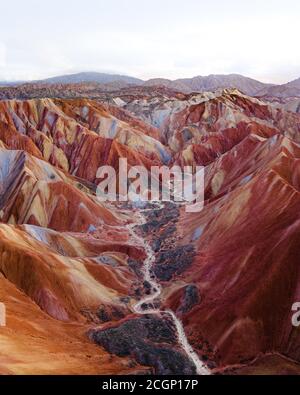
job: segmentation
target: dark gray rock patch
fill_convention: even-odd
[[[145,315],[145,316],[128,321],[115,328],[111,328],[102,330],[94,330],[90,331],[89,335],[92,340],[103,347],[110,353],[119,356],[130,356],[136,360],[139,364],[153,367],[155,374],[165,375],[170,374],[195,374],[196,370],[195,366],[184,353],[175,348],[177,341],[176,330],[172,321],[151,315]]]

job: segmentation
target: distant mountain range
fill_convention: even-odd
[[[295,97],[300,97],[300,78],[297,79],[286,84],[280,85],[275,85],[268,87],[266,87],[259,92],[261,96],[278,97],[283,98],[292,97],[297,96]]]
[[[126,84],[141,84],[144,82],[137,78],[123,75],[102,73],[96,72],[83,72],[75,74],[58,76],[46,79],[36,82],[40,82],[50,84],[68,84],[83,83],[87,83],[91,82],[93,83],[108,84],[116,82],[122,82]]]
[[[29,82],[27,81],[0,81],[0,87],[4,87],[15,86],[21,85]]]
[[[287,97],[300,97],[300,78],[283,85],[267,84],[238,74],[220,75],[198,76],[191,78],[172,80],[161,78],[152,79],[145,81],[134,77],[123,75],[92,72],[80,72],[82,73],[58,76],[37,81],[31,81],[37,84],[77,84],[92,83],[105,85],[106,88],[117,89],[124,88],[130,85],[147,86],[164,86],[170,89],[187,93],[195,92],[212,91],[219,89],[232,88],[236,88],[247,95],[254,96],[265,96],[286,98]],[[0,85],[4,86],[19,85],[25,82],[0,82]]]
[[[145,81],[145,85],[149,86],[158,84],[168,86],[166,87],[185,92],[199,91],[200,92],[207,91],[211,91],[219,89],[232,88],[236,88],[245,93],[249,95],[254,95],[261,90],[268,88],[272,86],[271,84],[266,84],[253,79],[236,74],[231,74],[229,75],[219,75],[199,76],[192,78],[178,79],[174,81],[163,79],[153,79],[146,82]]]

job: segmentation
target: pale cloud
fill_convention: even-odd
[[[6,46],[2,43],[0,41],[0,68],[4,68],[6,65]]]
[[[172,79],[197,75],[224,73],[239,73],[270,82],[284,82],[300,76],[300,53],[298,49],[298,22],[300,14],[300,5],[298,0],[272,0],[244,2],[233,0],[184,0],[154,0],[150,2],[146,0],[106,0],[64,1],[52,0],[47,9],[39,1],[31,0],[24,2],[11,0],[2,5],[2,13],[6,16],[0,26],[0,79],[34,79],[62,73],[89,70],[124,73],[143,78],[163,77]]]

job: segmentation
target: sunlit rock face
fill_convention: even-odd
[[[234,147],[250,134],[256,134],[267,138],[278,133],[282,133],[296,141],[300,142],[299,131],[299,116],[284,110],[284,106],[276,105],[245,96],[236,90],[220,90],[220,91],[186,95],[179,97],[165,95],[159,99],[151,97],[136,99],[128,102],[125,107],[142,119],[146,120],[160,129],[162,141],[175,153],[174,159],[183,165],[190,165],[197,164],[205,166]]]
[[[0,302],[6,306],[6,326],[0,328],[0,373],[47,373],[87,374],[175,372],[182,365],[191,373],[195,370],[176,341],[173,322],[165,322],[163,315],[141,318],[134,312],[134,305],[151,291],[141,272],[147,253],[143,240],[150,244],[156,259],[152,271],[163,290],[156,304],[162,310],[169,308],[181,319],[189,342],[213,373],[299,373],[299,330],[291,325],[291,305],[300,299],[299,257],[300,169],[300,115],[284,110],[283,106],[248,97],[235,90],[230,90],[197,94],[181,94],[165,89],[140,87],[112,94],[105,103],[88,99],[58,99],[8,100],[0,102]],[[205,204],[202,212],[187,214],[184,207],[167,203],[160,209],[134,207],[100,203],[96,198],[97,170],[100,165],[112,165],[118,173],[119,157],[126,157],[130,165],[205,165]],[[126,351],[118,340],[119,333],[132,344],[132,330],[139,332],[133,347]],[[146,223],[137,227],[135,237],[129,225],[140,220],[138,214],[145,215]],[[159,327],[159,338],[138,329],[152,327],[153,323]],[[163,349],[173,360],[160,364]],[[173,334],[171,340],[166,339],[165,327]]]
[[[95,347],[87,340],[86,333],[91,324],[100,324],[102,319],[99,311],[104,310],[108,318],[113,321],[131,313],[130,303],[137,277],[127,264],[128,260],[144,256],[142,248],[134,244],[125,226],[132,219],[116,210],[109,209],[100,204],[85,186],[48,163],[23,151],[9,150],[2,148],[0,155],[0,205],[1,209],[0,240],[0,301],[6,305],[6,327],[1,328],[0,372],[5,373],[45,373],[90,374],[142,372],[142,367],[132,365],[130,361],[118,361]],[[60,355],[65,364],[57,361]],[[57,357],[50,358],[49,353]]]
[[[257,171],[251,175],[247,175],[236,185],[231,185],[230,189],[211,199],[201,214],[191,216],[183,213],[178,225],[184,244],[193,243],[197,251],[194,261],[180,278],[186,283],[196,284],[201,296],[200,304],[196,302],[191,310],[183,315],[193,343],[200,349],[204,340],[210,344],[210,352],[223,363],[239,363],[254,358],[260,353],[276,351],[298,360],[299,337],[296,330],[291,324],[291,306],[294,300],[299,300],[299,277],[298,273],[299,249],[299,157],[289,157],[280,152],[277,158],[271,160],[264,171]],[[167,301],[175,309],[181,306],[182,292],[180,288],[173,290]]]
[[[129,163],[149,165],[160,161],[160,151],[165,149],[160,142],[137,128],[115,118],[97,103],[79,102],[66,103],[47,100],[1,102],[0,193],[0,255],[1,291],[1,302],[5,303],[7,314],[7,325],[1,332],[0,371],[12,373],[129,373],[141,372],[145,369],[127,360],[121,361],[100,350],[87,339],[86,333],[90,326],[100,324],[104,314],[107,319],[114,321],[131,313],[131,303],[138,278],[128,264],[129,260],[143,259],[144,253],[142,247],[132,240],[126,225],[134,220],[134,215],[125,214],[116,208],[106,206],[97,200],[94,193],[96,172],[100,164],[118,164],[117,157],[128,157]],[[64,366],[48,357],[47,352],[60,355],[69,361]],[[30,347],[35,349],[33,359],[29,359]],[[72,350],[69,344],[74,342],[79,345]],[[18,346],[17,335],[24,346]],[[149,131],[156,131],[149,125]],[[22,363],[14,364],[16,359]]]
[[[162,262],[165,266],[163,272],[165,303],[181,316],[192,344],[204,358],[220,367],[233,364],[249,364],[248,373],[269,372],[278,374],[281,365],[282,374],[297,371],[297,365],[288,363],[288,359],[299,361],[299,335],[297,329],[291,325],[291,306],[299,297],[299,259],[300,117],[277,105],[269,104],[243,95],[236,91],[225,91],[208,97],[198,96],[199,103],[190,104],[186,97],[177,104],[178,111],[173,112],[169,105],[169,114],[160,125],[162,136],[173,152],[173,162],[183,165],[205,165],[205,209],[199,214],[187,214],[183,208],[174,232],[171,223],[157,232],[153,241],[154,247],[170,249],[169,255],[157,252],[157,274],[161,273]],[[196,253],[191,264],[179,249],[177,257],[186,268],[180,274],[176,265],[176,253],[174,247],[174,237],[177,247],[194,246]],[[135,102],[135,113],[141,105],[140,117],[144,117],[146,103]],[[158,103],[149,119],[153,118],[162,104]],[[260,362],[251,363],[257,358]],[[260,358],[264,353],[269,356]]]
[[[229,102],[208,103],[204,108],[195,107],[186,116],[175,114],[178,129],[182,129],[182,122],[192,116],[197,128],[212,137],[218,136],[223,145],[210,143],[210,156],[204,156],[201,144],[195,144],[196,148],[201,150],[197,161],[206,160],[206,202],[203,212],[196,214],[187,214],[183,209],[177,225],[178,244],[193,245],[197,252],[192,264],[179,276],[175,276],[168,286],[166,304],[182,316],[192,343],[204,357],[212,360],[220,366],[235,364],[248,364],[265,353],[270,354],[270,358],[262,359],[261,363],[252,366],[252,373],[264,371],[266,362],[275,366],[276,353],[299,362],[300,357],[299,350],[300,338],[297,330],[291,323],[291,306],[299,297],[299,247],[300,169],[299,116],[261,104],[242,96],[229,96]],[[187,299],[185,284],[194,284],[198,291]],[[215,122],[208,126],[203,122],[204,114],[214,114]],[[233,112],[231,106],[234,98],[234,105],[241,103],[243,111]],[[292,372],[294,367],[287,368],[282,360],[282,373]],[[186,311],[186,300],[192,300],[190,309]],[[236,127],[235,122],[239,125],[242,117],[243,128]],[[217,110],[224,114],[224,118],[219,116]],[[195,161],[195,156],[191,156],[189,160]]]
[[[24,149],[31,154],[48,162],[71,174],[95,182],[97,168],[104,164],[115,164],[120,156],[128,158],[129,163],[139,163],[147,165],[155,161],[159,162],[164,156],[168,156],[166,148],[155,138],[158,132],[153,127],[143,128],[143,123],[139,121],[134,122],[129,115],[127,119],[128,123],[118,118],[127,118],[118,108],[114,110],[116,117],[109,112],[109,107],[87,100],[72,100],[68,101],[45,99],[38,100],[18,101],[13,100],[1,102],[0,121],[0,133],[1,139],[9,148],[18,149]]]

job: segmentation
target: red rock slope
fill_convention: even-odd
[[[299,255],[300,231],[300,116],[233,91],[226,91],[193,97],[159,98],[164,103],[146,107],[144,99],[133,104],[135,113],[146,114],[160,126],[160,131],[121,109],[84,99],[69,100],[47,99],[0,102],[0,302],[6,303],[8,326],[0,329],[0,373],[135,373],[147,370],[131,358],[120,358],[91,343],[86,335],[89,329],[103,323],[130,337],[129,329],[155,325],[162,340],[168,332],[174,349],[178,346],[166,322],[137,320],[132,308],[141,293],[149,291],[141,281],[140,270],[145,253],[139,240],[132,237],[126,225],[135,220],[135,213],[99,203],[94,196],[97,167],[102,164],[112,164],[118,171],[118,157],[127,157],[130,164],[159,164],[171,158],[173,163],[205,166],[205,207],[201,213],[187,214],[183,207],[168,205],[159,212],[147,212],[147,224],[141,228],[141,235],[151,242],[156,255],[153,271],[162,285],[161,306],[171,308],[183,322],[186,333],[193,347],[214,372],[237,373],[300,373],[300,331],[291,325],[291,305],[300,299]],[[159,347],[153,351],[147,339],[140,339],[143,347],[155,356]]]
[[[299,351],[300,341],[299,330],[291,325],[292,304],[300,299],[299,287],[300,281],[299,263],[300,255],[300,143],[300,117],[265,105],[237,94],[227,94],[218,100],[195,106],[179,114],[175,114],[169,130],[177,130],[170,139],[177,139],[186,126],[194,133],[193,141],[204,136],[208,138],[207,142],[187,144],[178,156],[183,162],[206,163],[206,201],[204,210],[200,213],[186,214],[183,208],[177,226],[177,245],[194,247],[194,258],[182,273],[178,274],[170,261],[165,260],[170,266],[171,279],[164,286],[166,304],[181,316],[191,342],[203,358],[212,362],[218,369],[227,365],[246,365],[266,354],[271,356],[251,365],[247,372],[258,373],[269,370],[267,364],[272,365],[276,354],[287,359],[277,359],[273,372],[277,374],[280,370],[276,364],[282,362],[282,373],[287,373],[284,360],[292,360],[299,371],[300,356]],[[186,158],[183,151],[189,149],[195,154]],[[158,273],[164,260],[160,255]]]
[[[94,180],[97,167],[93,168],[93,156],[104,163],[103,150],[110,146],[107,154],[110,158],[127,155],[136,163],[160,162],[155,146],[162,147],[158,141],[121,121],[113,120],[104,111],[103,120],[92,114],[106,134],[110,122],[115,122],[117,135],[123,140],[119,143],[108,136],[102,137],[75,120],[65,113],[53,101],[1,102],[0,196],[0,301],[6,305],[7,315],[7,328],[0,328],[0,373],[77,373],[128,373],[140,372],[144,369],[128,359],[122,360],[111,356],[91,343],[87,337],[87,332],[91,326],[107,320],[116,320],[131,313],[130,307],[138,279],[135,271],[130,268],[129,261],[144,257],[144,251],[131,238],[126,226],[133,218],[112,207],[106,207],[97,201],[93,192],[95,186],[87,181]],[[129,147],[142,142],[145,147],[142,154]],[[74,166],[73,174],[80,174],[83,180],[69,174]],[[84,146],[85,139],[90,139],[95,143]],[[76,154],[71,150],[81,144]],[[79,109],[73,105],[74,116]],[[83,164],[89,161],[89,166]]]

